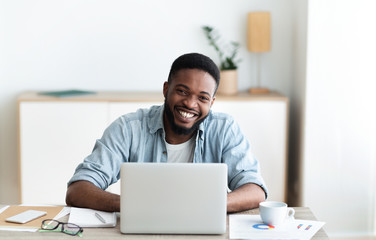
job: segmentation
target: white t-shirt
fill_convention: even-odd
[[[185,142],[180,144],[170,144],[166,142],[167,152],[167,162],[172,163],[192,163],[193,161],[195,145],[195,134],[192,138]]]

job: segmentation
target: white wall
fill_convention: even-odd
[[[181,1],[167,0],[123,0],[119,1],[79,0],[67,0],[63,1],[51,0],[0,0],[0,180],[0,203],[15,203],[18,198],[17,153],[17,95],[26,90],[43,90],[75,88],[94,90],[109,90],[140,91],[144,90],[161,91],[172,61],[181,54],[188,52],[201,52],[208,55],[218,62],[215,52],[208,44],[201,30],[202,25],[207,24],[217,27],[222,34],[223,39],[241,42],[240,57],[244,60],[240,63],[239,74],[239,90],[245,90],[255,83],[255,56],[246,50],[246,19],[248,11],[266,10],[272,13],[272,51],[263,55],[262,82],[265,86],[289,96],[292,75],[291,52],[293,47],[291,43],[292,1],[252,0],[204,0]]]
[[[200,29],[203,24],[209,24],[218,28],[225,39],[238,41],[243,45],[240,55],[243,60],[239,70],[239,89],[244,90],[256,83],[254,71],[255,56],[246,50],[245,24],[247,11],[267,10],[272,12],[272,51],[263,55],[262,81],[265,85],[290,97],[291,102],[290,143],[290,157],[296,161],[304,160],[304,180],[301,188],[303,205],[311,207],[317,217],[327,222],[325,229],[331,234],[357,234],[375,229],[375,167],[375,135],[374,95],[375,79],[374,64],[375,48],[373,0],[291,0],[287,1],[259,0],[199,0],[185,1],[163,0],[126,0],[122,1],[74,0],[59,1],[55,0],[11,0],[0,0],[0,203],[16,203],[18,198],[17,153],[17,95],[26,90],[41,90],[75,88],[98,90],[143,90],[160,91],[172,61],[180,54],[193,51],[201,52],[210,56],[217,61],[215,53],[208,45]],[[293,190],[293,200],[299,198],[299,183],[295,177],[301,177],[298,173],[289,183]],[[309,33],[306,37],[307,15]],[[306,44],[308,48],[306,65]]]
[[[371,234],[375,229],[376,189],[376,130],[375,126],[376,118],[376,99],[375,95],[376,79],[375,61],[376,49],[376,34],[375,27],[376,17],[374,13],[376,2],[369,0],[309,0],[307,71],[306,92],[304,146],[303,199],[303,205],[309,206],[319,219],[327,222],[325,227],[331,236],[346,235],[350,236]]]

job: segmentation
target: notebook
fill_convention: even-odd
[[[227,174],[227,164],[204,163],[200,164],[186,163],[123,163],[121,170],[121,197],[120,230],[123,233],[152,234],[222,234],[226,232]]]
[[[117,217],[115,212],[106,212],[85,208],[79,208],[71,207],[70,214],[68,222],[73,223],[82,227],[116,227]]]

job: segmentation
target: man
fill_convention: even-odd
[[[153,106],[149,109],[141,109],[136,112],[124,115],[111,124],[105,131],[101,139],[97,140],[92,153],[78,166],[74,175],[69,182],[66,198],[66,203],[71,206],[84,207],[106,211],[120,211],[120,196],[103,190],[120,179],[120,167],[123,162],[186,162],[199,163],[203,162],[218,163],[226,163],[228,167],[228,186],[231,191],[227,198],[227,212],[235,212],[258,207],[259,202],[264,201],[267,195],[267,191],[259,170],[259,164],[253,157],[247,140],[231,117],[222,113],[214,113],[210,111],[215,99],[215,95],[219,82],[219,71],[212,59],[200,54],[193,53],[183,55],[176,59],[172,65],[168,79],[163,86],[163,92],[165,99],[164,106]]]

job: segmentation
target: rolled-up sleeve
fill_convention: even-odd
[[[128,158],[127,154],[128,152],[123,150],[128,148],[124,145],[129,144],[124,141],[124,129],[123,124],[120,124],[121,118],[111,124],[105,131],[101,139],[98,139],[91,154],[85,158],[83,162],[78,165],[73,176],[68,182],[68,186],[75,181],[84,180],[92,183],[102,189],[107,189],[112,184],[118,181],[120,174],[120,168],[123,161]]]
[[[268,190],[265,183],[260,171],[260,166],[258,160],[256,159],[251,151],[251,148],[249,142],[244,135],[235,121],[231,121],[224,136],[224,142],[222,156],[223,161],[228,165],[228,183],[230,190],[234,190],[245,184],[249,183],[253,183],[259,185],[263,189],[265,193],[265,197],[269,196],[268,195]]]

